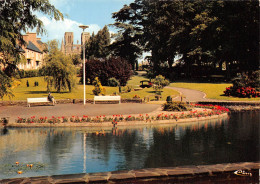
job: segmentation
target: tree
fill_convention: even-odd
[[[61,92],[61,90],[65,90],[68,89],[70,93],[72,89],[75,86],[76,82],[76,70],[74,65],[73,65],[71,57],[64,54],[58,49],[58,42],[55,40],[53,40],[48,42],[48,46],[49,52],[44,59],[45,64],[43,68],[45,75],[45,79],[47,82],[47,90],[50,91],[51,87],[53,87],[58,91],[56,92]]]
[[[124,24],[120,23],[116,23],[112,25],[114,26],[121,30],[121,31],[116,35],[115,40],[109,47],[109,49],[112,53],[113,56],[118,56],[127,60],[131,65],[133,70],[134,70],[138,63],[137,59],[141,56],[142,52],[142,50],[139,45],[136,44],[138,38],[135,36],[134,38],[135,32],[135,31],[131,25]],[[122,31],[123,28],[124,30],[124,32],[120,32]]]
[[[181,56],[180,60],[186,67],[186,73],[189,74],[194,66],[201,68],[202,65],[212,66],[216,70],[215,64],[221,65],[224,62],[228,63],[227,68],[227,74],[234,68],[232,64],[235,60],[239,71],[251,71],[258,68],[259,62],[259,2],[255,0],[237,1],[203,1],[199,0],[189,1],[157,1],[137,0],[125,6],[120,10],[112,15],[115,20],[117,25],[123,24],[131,25],[136,32],[132,37],[138,38],[133,42],[145,51],[151,51],[151,62],[154,72],[160,73],[161,66],[166,66],[172,71],[175,55]],[[128,26],[123,29],[126,34],[129,31]]]
[[[159,75],[154,78],[152,82],[153,82],[153,87],[159,95],[160,93],[161,95],[161,91],[164,87],[169,85],[171,83],[161,75]]]
[[[80,54],[75,54],[71,55],[71,57],[72,61],[75,66],[80,65],[78,64],[82,63],[82,58],[81,60]]]
[[[110,36],[109,30],[108,30],[107,26],[103,26],[105,27],[101,30],[95,35],[94,36],[94,32],[87,43],[86,42],[85,49],[85,54],[87,59],[94,58],[104,58],[108,56],[109,54],[108,46],[109,46],[111,41]]]
[[[0,64],[3,68],[3,72],[0,72],[1,78],[6,78],[5,83],[1,84],[1,90],[0,94],[2,94],[0,97],[3,98],[3,96],[11,93],[10,89],[14,82],[12,76],[17,68],[16,66],[22,59],[20,45],[25,45],[25,41],[23,40],[22,33],[30,29],[36,28],[37,33],[43,33],[45,32],[42,21],[33,13],[38,12],[48,15],[56,20],[64,19],[62,13],[58,10],[46,0],[30,0],[32,1],[24,0],[15,1],[9,0],[3,0],[0,4],[0,59]]]

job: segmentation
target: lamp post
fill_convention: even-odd
[[[85,39],[83,39],[85,37],[82,37],[83,42],[82,44],[83,54],[83,81],[84,93],[84,97],[83,101],[84,99],[83,104],[85,105],[86,98],[85,100],[86,96],[85,91],[85,89],[86,76],[85,75]],[[78,27],[83,29],[83,34],[84,32],[84,30],[90,26],[85,25],[81,25]]]

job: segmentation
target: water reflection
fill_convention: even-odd
[[[208,164],[228,162],[233,162],[254,161],[258,160],[259,151],[258,143],[259,117],[258,113],[240,113],[232,115],[230,119],[226,119],[193,123],[172,124],[156,126],[152,125],[133,127],[95,128],[22,128],[8,129],[8,133],[0,133],[0,178],[4,178],[21,177],[14,172],[6,172],[4,166],[13,164],[17,161],[22,163],[33,162],[44,163],[45,169],[38,171],[30,171],[23,173],[22,177],[33,176],[90,172],[102,172],[115,170],[132,169],[136,169],[150,167],[161,167],[196,164]]]

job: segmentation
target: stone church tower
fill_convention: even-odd
[[[61,51],[67,55],[80,54],[81,52],[81,48],[82,44],[88,41],[90,37],[90,33],[86,32],[82,33],[81,36],[81,44],[78,44],[78,41],[77,44],[74,44],[74,37],[73,32],[65,32],[64,37],[64,43],[62,38],[61,49]]]
[[[73,32],[65,32],[64,38],[65,40],[65,54],[70,53],[72,53],[73,49],[73,41],[74,37]]]

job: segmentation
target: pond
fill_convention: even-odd
[[[259,161],[259,112],[245,112],[243,113],[232,113],[230,117],[225,119],[174,125],[147,126],[106,128],[9,128],[6,130],[1,129],[0,138],[0,179],[8,178],[23,177],[66,174],[102,172],[118,170],[127,170],[144,168],[165,167],[169,167],[185,165],[201,165],[234,162]],[[17,174],[17,171],[22,171],[22,174]]]

